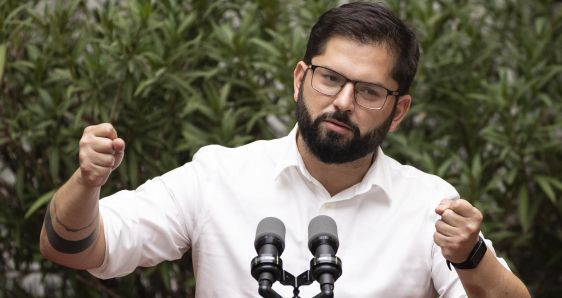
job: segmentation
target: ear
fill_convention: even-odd
[[[412,101],[412,97],[408,94],[404,95],[403,95],[398,98],[398,102],[396,106],[396,110],[391,124],[390,130],[391,132],[396,130],[401,122],[404,120],[406,115],[409,110]]]
[[[294,97],[295,103],[298,99],[298,95],[301,87],[302,87],[301,83],[308,68],[308,66],[305,62],[301,61],[299,61],[296,66],[294,70]]]

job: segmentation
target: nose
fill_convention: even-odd
[[[333,102],[333,104],[338,110],[345,111],[353,111],[355,102],[354,99],[354,84],[351,82],[347,82],[336,96]]]

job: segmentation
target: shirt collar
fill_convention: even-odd
[[[379,146],[377,149],[377,156],[374,162],[369,169],[365,175],[363,179],[358,185],[358,192],[365,192],[369,190],[373,187],[379,187],[384,191],[388,193],[392,186],[392,182],[391,175],[392,177],[391,167],[392,159],[385,155],[382,149]]]
[[[303,162],[297,147],[297,135],[298,127],[299,126],[295,125],[288,135],[282,139],[283,144],[277,149],[284,151],[280,152],[280,157],[274,170],[275,172],[275,179],[279,179],[282,174],[289,169],[294,167],[298,168],[300,165],[304,166],[304,162]]]
[[[365,175],[362,181],[352,187],[355,195],[367,192],[376,187],[380,188],[388,194],[392,186],[392,170],[392,159],[384,154],[381,148],[379,146],[376,160],[371,166]],[[283,144],[278,148],[284,152],[280,152],[280,157],[275,168],[275,179],[279,179],[279,177],[292,168],[300,169],[303,174],[309,179],[313,179],[306,168],[297,147],[297,137],[298,125],[295,125],[288,135],[282,139]]]

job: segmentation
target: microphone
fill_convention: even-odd
[[[342,275],[341,260],[336,255],[339,246],[339,242],[336,223],[331,217],[324,215],[319,215],[311,220],[308,227],[308,246],[314,257],[310,262],[311,274],[316,281],[320,284],[321,292],[318,297],[333,297],[334,282]]]
[[[271,288],[273,283],[281,279],[283,272],[282,262],[280,256],[284,250],[285,244],[285,227],[282,221],[274,217],[268,217],[261,220],[257,226],[254,244],[258,256],[253,259],[251,263],[251,275],[258,281],[259,287],[259,293],[264,297],[281,297],[273,293]]]

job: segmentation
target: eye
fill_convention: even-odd
[[[373,88],[368,87],[363,90],[363,92],[364,92],[371,96],[380,96],[381,94],[380,90],[378,90],[374,88]]]
[[[338,75],[328,74],[323,74],[323,79],[331,82],[339,82],[341,81],[341,77],[337,76]]]
[[[365,99],[368,100],[378,100],[384,98],[386,95],[385,89],[379,86],[370,84],[357,84],[356,89],[357,87],[357,93]]]

